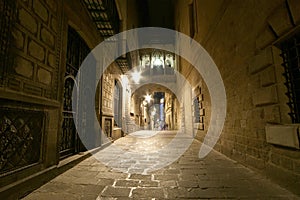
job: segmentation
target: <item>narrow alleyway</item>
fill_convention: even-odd
[[[204,159],[199,159],[198,154],[201,143],[195,140],[186,152],[176,161],[172,164],[161,169],[146,173],[147,169],[142,172],[138,166],[140,164],[148,165],[151,170],[151,163],[155,164],[159,163],[159,159],[164,159],[164,156],[141,158],[138,163],[134,157],[130,157],[124,158],[115,151],[111,145],[85,160],[76,166],[55,178],[46,184],[24,198],[24,200],[47,200],[66,199],[70,200],[77,199],[91,200],[110,199],[300,199],[289,192],[254,172],[216,152],[212,152]],[[161,148],[171,141],[176,133],[171,131],[153,132],[142,131],[133,133],[116,141],[114,144],[126,150],[130,150],[134,152],[151,151]],[[118,167],[121,171],[113,169],[100,162],[95,158],[101,158],[110,166]]]

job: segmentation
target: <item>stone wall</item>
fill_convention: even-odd
[[[281,64],[280,51],[276,46],[281,40],[286,38],[299,27],[299,15],[297,11],[300,5],[299,1],[294,0],[256,1],[214,1],[196,0],[194,3],[195,39],[208,51],[220,70],[225,86],[227,98],[227,113],[225,125],[220,139],[215,148],[228,156],[260,171],[280,184],[299,194],[299,162],[300,154],[299,150],[269,144],[266,140],[266,125],[272,123],[287,124],[292,122],[288,115],[289,110],[286,104],[288,100],[285,94],[286,90],[282,74],[283,70]],[[176,26],[179,31],[188,34],[190,29],[189,14],[189,4],[193,1],[177,1],[177,9]],[[190,68],[189,64],[183,64],[182,69],[183,73]]]
[[[46,1],[42,0],[24,1],[16,1],[16,20],[12,27],[12,37],[10,55],[13,58],[10,66],[5,66],[7,70],[5,72],[3,80],[3,84],[0,88],[0,92],[1,108],[5,109],[5,113],[1,119],[1,130],[7,122],[16,129],[15,136],[19,138],[19,144],[12,140],[7,140],[15,147],[12,149],[5,149],[9,152],[14,151],[22,152],[19,157],[11,157],[5,154],[6,151],[2,150],[3,156],[7,158],[10,168],[1,174],[1,178],[6,186],[21,179],[43,170],[58,163],[57,141],[58,137],[59,114],[60,102],[58,101],[59,95],[59,71],[60,65],[59,61],[61,53],[60,19],[62,14],[62,3],[50,0]],[[26,162],[15,162],[18,160],[32,155],[31,148],[35,148],[37,156],[34,160],[25,158]],[[29,143],[24,146],[21,140],[25,140],[27,138]],[[40,120],[40,123],[33,125]],[[31,144],[37,147],[31,146]]]
[[[140,111],[140,98],[137,94],[133,93],[133,95],[130,91],[130,96],[128,99],[128,104],[130,108],[129,109],[129,113],[127,113],[128,116],[126,121],[128,133],[131,133],[135,131],[140,130],[140,123],[139,119]],[[126,116],[126,113],[125,114]]]
[[[124,107],[124,122],[123,127],[126,134],[128,134],[133,132],[138,129],[136,128],[139,127],[135,124],[134,109],[135,111],[134,105],[136,104],[135,101],[134,96],[132,93],[132,91],[129,84],[127,83],[129,82],[127,78],[126,85],[125,84],[124,87],[123,99],[125,100],[123,105]]]
[[[33,1],[19,1],[17,7],[17,22],[12,32],[15,56],[13,68],[8,71],[9,77],[6,81],[6,88],[26,94],[38,97],[42,97],[53,100],[57,100],[58,96],[58,69],[59,61],[57,58],[60,54],[60,42],[59,23],[58,18],[62,17],[60,12],[61,4],[54,1],[42,1],[37,0]]]
[[[64,78],[66,67],[67,31],[70,24],[82,37],[91,49],[97,45],[101,38],[87,12],[81,4],[73,1],[41,0],[16,0],[15,22],[12,26],[11,34],[12,38],[10,53],[13,57],[11,65],[4,66],[5,71],[0,70],[1,76],[0,93],[1,109],[5,109],[5,114],[0,117],[0,127],[8,123],[17,130],[15,133],[19,139],[26,139],[28,136],[28,145],[16,145],[14,140],[8,141],[17,147],[18,152],[28,153],[29,156],[34,154],[30,151],[35,145],[34,156],[31,157],[27,156],[26,162],[16,162],[19,158],[11,158],[14,164],[7,168],[3,168],[3,173],[1,172],[0,198],[5,197],[4,199],[10,198],[17,199],[25,193],[39,186],[36,180],[31,184],[30,180],[56,167],[59,162],[59,136],[62,124],[62,114]],[[18,187],[25,178],[29,182],[25,187]],[[39,152],[35,152],[37,148]]]
[[[174,110],[176,109],[175,106],[176,105],[175,102],[177,99],[176,99],[174,94],[170,93],[165,93],[165,121],[168,127],[168,130],[175,130],[175,129],[177,122],[175,122],[175,117]]]
[[[196,87],[193,88],[194,92],[195,98],[197,98],[196,102],[193,102],[193,109],[194,127],[195,137],[201,141],[203,141],[204,138],[206,134],[210,124],[211,110],[210,94],[205,83],[199,74],[198,75],[198,81],[197,78],[193,78],[194,82],[196,79],[197,81]],[[198,114],[199,120],[200,121],[195,121],[198,120],[196,114]],[[196,72],[192,73],[190,74],[196,74]],[[195,105],[194,106],[195,103],[199,103]]]
[[[103,76],[103,85],[102,92],[103,90],[102,97],[102,103],[103,101],[102,108],[103,114],[106,115],[113,116],[113,98],[114,84],[114,80],[112,74],[106,72]]]
[[[111,64],[103,74],[102,86],[103,84],[102,91],[102,117],[103,115],[102,123],[102,127],[105,127],[105,119],[113,120],[110,128],[111,132],[105,134],[109,137],[111,137],[112,132],[114,125],[114,97],[115,81],[120,79],[121,72],[116,63]],[[121,90],[121,94],[123,93],[122,88],[120,88]],[[116,137],[113,139],[117,139]],[[122,115],[122,113],[119,114]]]

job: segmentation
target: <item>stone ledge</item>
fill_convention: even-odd
[[[265,87],[261,88],[254,92],[252,96],[253,102],[253,104],[257,107],[259,106],[263,106],[267,105],[276,104],[278,101],[277,94],[277,90],[276,85],[271,85],[273,86]]]
[[[266,133],[266,140],[268,143],[283,146],[298,149],[300,149],[299,140],[300,140],[299,131],[300,125],[298,124],[275,125],[273,125],[269,124],[265,127]]]
[[[287,3],[288,1],[289,8],[291,12],[291,14],[293,18],[294,23],[297,25],[299,25],[300,23],[300,11],[299,13],[300,8],[300,4],[299,0],[288,0]]]
[[[267,68],[259,74],[260,76],[260,81],[261,87],[266,87],[276,83],[275,72],[274,66],[271,66]]]
[[[290,18],[287,7],[284,4],[282,5],[276,9],[275,9],[274,13],[270,16],[269,17],[267,21],[272,28],[278,37],[282,35],[292,28],[293,26],[292,21],[291,23]]]
[[[274,63],[273,61],[273,57],[272,48],[270,47],[258,52],[260,53],[256,55],[248,62],[249,66],[249,72],[250,74],[254,74],[260,71],[261,71]]]
[[[276,37],[275,36],[267,26],[263,29],[263,31],[258,34],[256,38],[255,45],[256,43],[256,48],[261,50],[267,47],[267,46],[272,44],[272,42],[276,40]]]
[[[34,104],[43,106],[44,107],[52,107],[56,108],[60,107],[60,103],[58,101],[44,98],[31,95],[23,94],[25,93],[21,94],[18,92],[17,92],[7,89],[0,88],[0,100],[2,99],[14,101],[24,103]]]

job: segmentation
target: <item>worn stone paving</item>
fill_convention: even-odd
[[[111,200],[118,199],[122,200],[131,199],[147,199],[151,200],[156,199],[300,199],[288,191],[271,182],[258,174],[214,151],[203,159],[198,159],[198,154],[201,143],[195,139],[187,151],[178,159],[170,165],[153,171],[153,165],[160,165],[160,160],[167,159],[165,155],[158,155],[154,158],[153,155],[157,149],[162,149],[174,138],[175,132],[165,131],[157,134],[149,133],[149,137],[136,137],[138,134],[127,136],[116,141],[114,144],[126,151],[132,151],[133,153],[122,155],[118,155],[119,152],[114,149],[112,145],[104,149],[90,157],[71,169],[60,175],[25,197],[24,200],[54,200],[58,199],[75,200],[99,200],[104,199]],[[153,151],[152,155],[147,157],[143,152],[149,152]],[[101,158],[105,164],[101,163],[95,158]],[[140,152],[142,158],[137,158],[137,152]],[[113,168],[106,165],[114,166]]]

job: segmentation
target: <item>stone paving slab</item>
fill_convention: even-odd
[[[155,164],[159,163],[159,159],[166,159],[166,155],[160,156],[153,156],[145,157],[143,154],[141,158],[128,154],[128,158],[120,160],[118,154],[110,146],[85,160],[80,163],[76,166],[55,178],[30,194],[23,199],[26,200],[54,200],[58,199],[75,200],[113,200],[142,199],[156,200],[157,199],[300,199],[288,191],[273,183],[247,168],[234,161],[231,160],[217,152],[213,151],[204,159],[198,159],[198,152],[201,145],[200,141],[194,140],[189,149],[177,160],[170,165],[154,171],[150,172],[144,168],[151,169],[151,163]],[[150,137],[138,138],[131,136],[127,136],[116,141],[115,143],[128,151],[141,151],[142,149],[152,151],[161,148],[170,142],[176,133],[168,131],[159,133]],[[114,169],[99,162],[96,157],[102,156],[107,163],[115,167]]]

